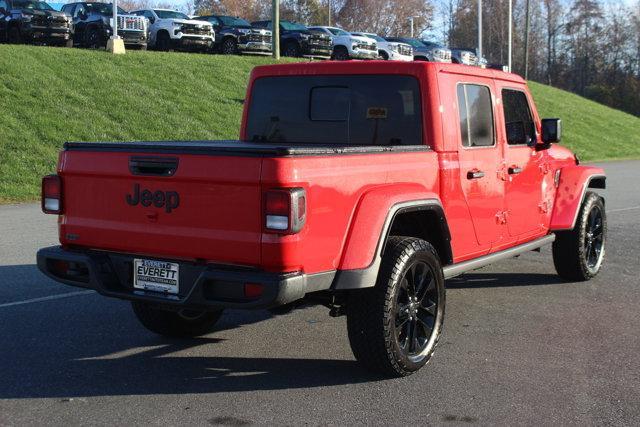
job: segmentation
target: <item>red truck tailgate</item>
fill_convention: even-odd
[[[60,219],[60,243],[82,247],[173,258],[204,259],[208,261],[256,266],[260,265],[261,211],[260,179],[262,156],[203,155],[196,153],[184,154],[176,146],[174,152],[130,151],[125,150],[68,149],[61,153],[59,172],[62,178],[64,215]],[[173,164],[177,165],[174,171],[169,170]]]

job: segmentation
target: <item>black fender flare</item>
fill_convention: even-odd
[[[366,288],[375,286],[385,247],[391,229],[394,222],[399,215],[412,212],[428,211],[435,215],[438,220],[439,227],[438,232],[441,235],[444,242],[444,253],[440,254],[443,266],[453,262],[453,257],[450,243],[451,237],[448,224],[446,218],[442,205],[438,199],[425,199],[398,203],[392,206],[388,213],[379,237],[374,259],[370,265],[362,269],[344,270],[337,270],[331,288],[334,290],[348,290]]]

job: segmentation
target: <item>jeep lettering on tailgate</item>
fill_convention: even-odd
[[[152,205],[158,208],[164,207],[167,213],[171,213],[171,211],[179,206],[179,194],[175,191],[166,191],[158,190],[154,192],[147,189],[140,190],[140,184],[134,184],[133,190],[133,194],[126,194],[126,201],[129,205],[134,206],[140,204],[145,207],[148,207]]]

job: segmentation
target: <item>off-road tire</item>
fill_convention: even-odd
[[[343,46],[337,46],[334,50],[333,55],[333,59],[338,61],[342,61],[349,60],[350,58],[348,50]]]
[[[604,260],[606,243],[607,223],[604,202],[600,196],[593,192],[587,192],[578,214],[575,226],[572,230],[556,232],[556,239],[552,246],[553,260],[556,271],[561,278],[568,281],[584,281],[589,280],[597,275],[601,268]],[[597,254],[597,259],[588,255],[597,247],[598,242],[593,236],[602,236],[600,248]],[[588,245],[591,239],[591,246]]]
[[[299,57],[301,56],[300,52],[300,48],[298,44],[295,42],[288,42],[285,46],[284,50],[283,51],[283,56],[290,57]]]
[[[20,31],[20,30],[17,25],[13,25],[8,29],[7,34],[7,40],[9,44],[21,44],[22,42],[22,37]]]
[[[171,39],[169,34],[165,31],[160,31],[157,35],[156,43],[155,44],[156,50],[163,51],[169,51],[171,47]]]
[[[385,60],[385,61],[389,60],[389,56],[387,52],[383,51],[379,51],[379,56],[381,60]]]
[[[221,48],[221,52],[224,54],[229,55],[237,55],[238,53],[238,48],[237,43],[233,38],[229,37],[228,37],[223,40]]]
[[[102,44],[100,40],[100,36],[99,32],[97,28],[89,28],[85,36],[85,46],[88,48],[92,49],[96,49],[102,47]]]
[[[181,338],[201,336],[209,333],[220,318],[222,314],[222,310],[211,312],[206,312],[174,311],[164,310],[146,302],[132,301],[132,307],[135,315],[145,328],[151,331],[164,336]]]
[[[352,291],[348,296],[346,309],[348,334],[353,353],[357,360],[370,370],[391,377],[400,377],[409,375],[419,370],[429,361],[433,354],[442,330],[444,316],[445,300],[444,280],[440,261],[436,251],[431,244],[418,238],[393,236],[388,239],[375,287]],[[427,287],[437,294],[437,304],[434,311],[432,332],[421,353],[412,357],[403,350],[400,343],[400,334],[396,329],[397,316],[400,311],[399,298],[404,289],[402,285],[405,275],[416,262],[426,265],[431,272],[434,284]]]

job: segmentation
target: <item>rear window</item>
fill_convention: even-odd
[[[256,80],[253,86],[247,126],[247,135],[252,141],[285,143],[357,145],[422,145],[422,117],[418,82],[415,78],[406,76],[382,76],[315,76],[267,77]]]

